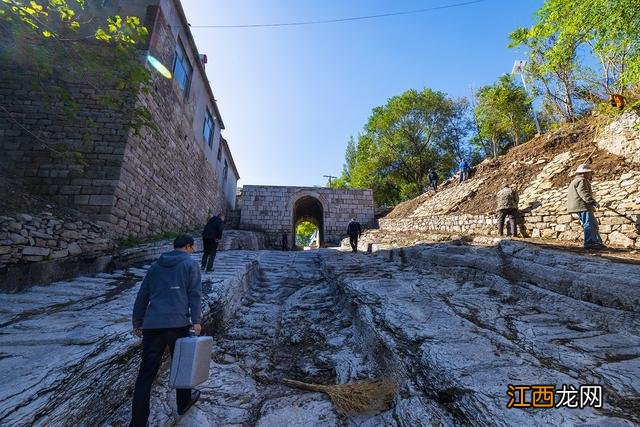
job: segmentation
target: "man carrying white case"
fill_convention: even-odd
[[[181,235],[174,240],[174,251],[162,254],[158,261],[151,266],[142,283],[134,304],[132,320],[134,335],[143,337],[143,352],[139,373],[136,381],[132,404],[132,416],[130,427],[147,426],[151,386],[159,369],[164,351],[168,345],[172,356],[177,338],[188,336],[192,324],[196,336],[201,334],[201,299],[202,295],[200,270],[198,264],[190,255],[193,251],[194,239],[188,235]],[[189,388],[177,388],[176,395],[178,414],[182,415],[198,400],[200,393]]]

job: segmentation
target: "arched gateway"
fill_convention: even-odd
[[[295,237],[298,224],[303,221],[308,221],[312,223],[317,227],[319,236],[318,243],[320,247],[324,246],[324,207],[319,194],[315,193],[310,193],[305,191],[301,194],[297,193],[292,197],[293,206],[290,210],[292,214],[292,226],[290,242],[290,247],[292,247],[292,243],[296,241]]]
[[[283,233],[287,233],[289,248],[293,245],[296,225],[305,220],[309,221],[318,227],[319,241],[320,246],[336,244],[344,237],[349,219],[355,216],[364,226],[373,227],[375,223],[372,191],[368,189],[340,189],[309,187],[243,186],[238,205],[241,209],[240,228],[265,232],[274,246],[280,246]]]

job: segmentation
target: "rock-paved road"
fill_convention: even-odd
[[[160,375],[153,393],[151,425],[243,425],[275,426],[292,425],[575,425],[586,424],[631,425],[640,423],[640,317],[638,309],[640,266],[588,260],[579,256],[532,249],[515,242],[495,247],[471,247],[448,244],[423,245],[366,255],[327,250],[302,252],[246,251],[222,252],[216,260],[216,272],[204,276],[205,308],[211,320],[206,331],[215,336],[209,380],[200,386],[203,398],[185,417],[176,415],[173,392],[166,387],[166,372]],[[129,313],[144,267],[35,288],[26,293],[1,295],[5,303],[0,311],[0,374],[9,380],[0,387],[0,425],[123,425],[128,419],[130,393],[138,362],[138,341],[129,334]],[[327,384],[382,377],[392,377],[397,388],[395,403],[387,412],[350,417],[340,416],[326,396],[285,387],[280,381],[284,378]],[[507,409],[507,384],[602,385],[603,408]]]

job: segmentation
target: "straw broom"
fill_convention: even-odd
[[[370,380],[344,384],[330,385],[325,385],[308,383],[287,379],[283,379],[283,383],[300,389],[324,393],[328,395],[338,411],[342,414],[347,415],[354,415],[359,413],[383,411],[389,409],[393,401],[395,394],[395,388],[393,383],[390,379],[378,380]]]

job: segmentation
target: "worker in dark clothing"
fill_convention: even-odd
[[[157,262],[150,267],[140,286],[134,305],[132,316],[133,335],[142,338],[142,355],[140,367],[133,393],[131,427],[148,426],[150,395],[153,383],[161,364],[165,348],[173,355],[176,339],[189,336],[191,326],[197,336],[201,334],[201,314],[202,294],[201,275],[196,261],[191,258],[195,239],[188,235],[180,235],[174,241],[174,251],[162,254]],[[177,414],[182,415],[199,399],[200,391],[188,389],[176,389]]]
[[[428,174],[429,187],[433,189],[434,192],[438,191],[437,190],[438,180],[439,178],[437,174],[433,169],[429,169]]]
[[[362,233],[362,228],[359,222],[357,222],[355,216],[348,225],[347,229],[347,233],[350,239],[350,244],[352,248],[352,252],[355,253],[357,252],[358,239]]]
[[[203,244],[203,254],[201,264],[201,269],[210,272],[213,270],[213,265],[216,255],[219,242],[222,237],[224,226],[224,213],[220,213],[209,220],[205,226],[202,234]]]
[[[286,232],[283,232],[282,237],[282,251],[288,251],[288,236]]]
[[[498,222],[498,231],[500,236],[503,236],[505,221],[507,218],[509,222],[509,227],[506,235],[516,237],[517,231],[516,226],[517,222],[519,198],[517,192],[513,189],[504,181],[503,187],[497,194],[497,209],[499,217]]]

